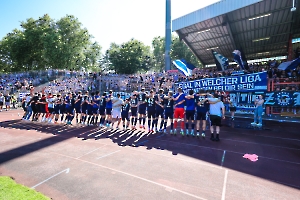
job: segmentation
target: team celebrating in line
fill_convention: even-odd
[[[140,92],[134,91],[130,97],[122,100],[119,93],[113,97],[113,91],[105,92],[101,95],[100,92],[91,93],[87,92],[83,94],[80,91],[75,93],[70,92],[64,95],[58,94],[45,93],[43,89],[42,93],[28,94],[23,98],[22,105],[24,111],[23,120],[28,121],[36,121],[52,123],[65,123],[70,126],[74,118],[77,124],[92,126],[98,126],[119,129],[120,125],[126,130],[128,129],[137,130],[137,121],[140,129],[146,129],[146,119],[149,133],[159,132],[168,133],[176,135],[178,130],[183,135],[200,136],[205,137],[206,121],[210,121],[211,140],[219,141],[219,135],[221,123],[221,119],[225,117],[225,111],[221,96],[217,93],[212,94],[206,93],[200,93],[194,94],[194,90],[190,90],[188,94],[184,94],[181,88],[178,88],[175,96],[171,90],[166,95],[161,88],[158,93],[152,90],[147,93],[143,87]],[[167,131],[168,123],[171,130]],[[195,125],[196,123],[196,133],[194,133]],[[217,126],[214,132],[214,126]]]

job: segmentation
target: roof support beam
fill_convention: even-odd
[[[230,23],[227,22],[227,17],[228,19],[227,15],[227,13],[224,17],[224,18],[226,25],[227,30],[229,34],[231,40],[235,49],[238,48],[236,44],[236,42],[233,36],[231,28]]]
[[[191,46],[187,45],[188,43],[183,35],[178,31],[175,32],[178,34],[180,40],[184,40],[183,41],[188,47],[196,57],[198,60],[199,58],[199,61],[203,64],[201,65],[205,65],[204,61],[197,55],[199,54],[196,54],[194,50]]]

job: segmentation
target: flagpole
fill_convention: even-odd
[[[165,70],[166,72],[171,69],[171,60],[170,56],[171,40],[171,0],[166,0],[166,15],[165,38]]]

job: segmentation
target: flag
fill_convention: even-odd
[[[233,58],[236,63],[240,66],[241,70],[244,70],[245,68],[242,58],[241,53],[239,50],[235,50],[231,53],[233,53]]]
[[[246,57],[242,49],[243,48],[240,48],[241,56],[244,68],[247,70],[249,70],[249,68]]]
[[[227,58],[220,54],[215,51],[212,50],[212,52],[217,68],[218,71],[222,71],[226,70],[229,64],[228,58]]]
[[[278,69],[283,70],[295,70],[293,69],[297,68],[298,65],[300,65],[300,58],[298,58],[292,61],[289,61],[281,63],[278,68]]]
[[[186,62],[185,60],[181,59],[182,60],[177,60],[173,61],[173,63],[179,71],[183,73],[186,76],[191,76],[192,74],[192,70],[196,68],[195,66],[191,64]]]

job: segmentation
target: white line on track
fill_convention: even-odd
[[[226,187],[228,174],[228,170],[225,170],[225,174],[224,181],[223,185],[222,196],[221,200],[225,200],[226,192]]]
[[[124,174],[128,176],[136,178],[140,180],[160,186],[170,190],[176,191],[183,194],[187,195],[191,197],[193,197],[197,199],[205,200],[207,199],[198,196],[181,190],[165,185],[148,179],[135,175],[122,171],[112,168],[98,164],[88,161],[80,159],[75,158],[70,156],[62,155],[64,154],[55,153],[55,154],[70,158],[83,162],[97,166],[114,171],[119,173]]]
[[[31,187],[32,189],[36,189],[34,188],[42,184],[55,177],[56,176],[57,176],[62,173],[64,172],[69,173],[70,169],[71,168],[68,168],[56,174],[41,182]]]
[[[82,155],[78,157],[77,158],[77,159],[89,154],[95,151],[96,151],[101,148],[106,146],[108,145],[104,145],[104,146],[99,147]]]
[[[108,156],[118,152],[122,150],[120,150],[113,152],[99,157],[98,156],[97,160]]]

